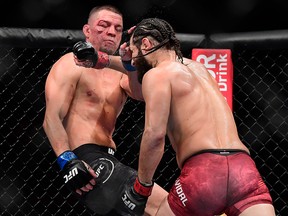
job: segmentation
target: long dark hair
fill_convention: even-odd
[[[171,25],[166,21],[162,19],[158,18],[146,18],[148,19],[144,19],[138,24],[133,32],[133,42],[135,46],[139,48],[141,44],[141,39],[145,37],[151,37],[158,42],[160,43],[153,48],[147,53],[149,53],[153,52],[158,49],[162,47],[163,47],[169,50],[174,50],[179,59],[183,64],[183,56],[181,51],[180,42],[177,38],[173,29]]]

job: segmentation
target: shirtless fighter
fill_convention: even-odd
[[[180,49],[179,41],[176,37],[173,29],[166,21],[155,18],[145,19],[137,25],[130,39],[130,49],[132,53],[132,64],[136,67],[142,87],[142,93],[146,104],[145,117],[145,127],[141,143],[137,181],[149,188],[153,188],[153,175],[163,155],[166,132],[176,154],[176,159],[181,172],[180,176],[175,182],[169,194],[162,203],[158,211],[157,216],[212,216],[224,213],[229,216],[274,216],[275,212],[269,191],[249,154],[249,150],[240,140],[232,113],[225,99],[219,90],[217,83],[202,64],[188,59],[183,59]]]
[[[149,198],[141,196],[141,185],[130,192],[137,196],[130,207],[126,209],[125,196],[120,196],[125,189],[134,183],[137,175],[136,171],[119,162],[113,155],[116,150],[116,145],[112,138],[115,127],[116,120],[129,96],[136,99],[141,99],[141,91],[137,96],[137,86],[131,91],[129,80],[137,79],[137,75],[132,73],[128,76],[117,70],[103,67],[111,65],[107,54],[102,53],[114,54],[118,48],[120,43],[123,29],[123,23],[122,14],[113,6],[94,7],[89,14],[88,23],[83,26],[83,32],[88,43],[76,44],[73,51],[62,56],[52,67],[47,78],[45,87],[46,109],[43,127],[51,145],[57,157],[57,161],[60,167],[63,180],[70,189],[77,192],[88,207],[99,215],[142,215],[145,207],[145,215],[155,215],[156,211],[167,192],[156,184]],[[97,58],[93,58],[92,64],[82,67],[75,64],[75,55],[80,58],[87,56],[92,49],[99,51]],[[124,70],[119,57],[119,65],[114,67]],[[140,85],[138,82],[138,90]]]

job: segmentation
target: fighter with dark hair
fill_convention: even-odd
[[[133,58],[137,65],[138,80],[141,84],[143,76],[146,72],[152,68],[148,63],[143,57],[163,47],[169,50],[174,50],[180,62],[183,63],[183,57],[180,46],[180,41],[177,39],[174,31],[170,24],[163,19],[161,25],[159,25],[158,19],[145,19],[137,25],[136,29],[133,33],[133,37],[132,41],[135,46],[139,49],[139,54],[134,58]],[[146,51],[145,55],[140,48],[142,39],[148,36],[153,38],[160,43],[147,50]],[[149,24],[145,25],[143,23],[147,22],[149,20]]]
[[[195,215],[208,216],[219,215],[223,213],[229,216],[274,216],[275,212],[269,191],[259,173],[247,147],[241,142],[231,109],[220,91],[216,81],[201,63],[184,58],[183,63],[179,42],[170,24],[161,19],[149,18],[142,21],[137,25],[131,37],[129,47],[132,54],[132,65],[136,67],[142,86],[142,92],[146,106],[145,115],[145,125],[140,148],[138,174],[137,181],[149,188],[153,187],[153,177],[156,169],[163,156],[165,144],[165,135],[167,134],[171,144],[176,153],[176,159],[181,172],[170,191],[169,195],[164,199],[156,215],[167,216],[171,215],[188,216]]]

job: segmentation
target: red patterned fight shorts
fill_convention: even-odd
[[[168,196],[168,202],[175,215],[188,216],[195,215],[208,216],[219,215],[222,213],[229,215],[238,215],[250,206],[257,204],[272,204],[272,200],[268,189],[260,175],[253,160],[246,152],[231,150],[218,150],[220,151],[211,150],[211,152],[206,151],[191,157],[185,162],[179,178],[175,182]]]

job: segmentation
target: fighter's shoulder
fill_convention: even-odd
[[[70,52],[68,53],[67,53],[63,55],[57,60],[55,60],[57,61],[53,64],[57,66],[64,64],[62,65],[67,65],[71,64],[71,66],[74,61],[73,60],[74,56],[73,58],[73,54],[74,53]]]
[[[204,64],[201,63],[191,59],[192,60],[188,59],[185,59],[183,62],[183,64],[187,66],[189,68],[190,72],[194,73],[195,74],[201,74],[206,75],[210,73],[208,71]]]
[[[72,52],[70,52],[63,55],[57,60],[56,60],[52,66],[52,70],[54,70],[59,71],[57,70],[66,71],[77,70],[77,68],[79,68],[74,61],[74,57]],[[63,73],[65,72],[61,72]]]
[[[52,66],[49,72],[48,76],[50,77],[54,77],[54,79],[61,80],[66,80],[66,81],[71,79],[76,80],[81,76],[81,67],[77,66],[74,61],[73,53],[66,53],[57,60]]]
[[[191,68],[196,67],[201,68],[205,67],[204,68],[206,67],[201,63],[197,61],[191,59],[185,58],[183,58],[183,64]]]

